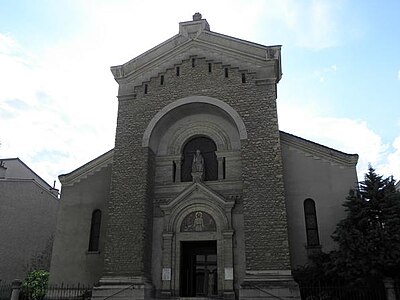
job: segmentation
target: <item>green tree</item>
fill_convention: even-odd
[[[351,190],[344,205],[347,212],[347,217],[340,221],[332,237],[338,244],[338,250],[331,252],[329,262],[324,265],[327,274],[334,274],[347,281],[363,283],[388,276],[393,277],[400,271],[400,193],[396,191],[393,177],[384,178],[376,174],[374,169],[370,166],[368,172],[357,190]]]
[[[26,297],[30,300],[39,300],[43,299],[46,293],[47,289],[48,280],[49,276],[49,272],[42,270],[37,270],[30,272],[26,278],[25,279],[22,285],[22,291]]]

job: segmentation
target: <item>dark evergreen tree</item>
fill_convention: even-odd
[[[332,237],[338,244],[338,249],[330,254],[331,258],[326,266],[327,273],[335,274],[347,281],[364,283],[388,276],[393,277],[400,272],[400,193],[396,191],[393,177],[384,178],[376,174],[374,168],[370,167],[368,172],[357,190],[351,190],[344,205],[348,214],[346,218],[340,221]]]

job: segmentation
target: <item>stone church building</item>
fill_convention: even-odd
[[[357,181],[355,166],[359,156],[344,153],[278,130],[277,106],[277,85],[281,78],[281,47],[262,45],[211,31],[208,22],[196,13],[191,21],[180,23],[178,34],[126,63],[110,68],[118,85],[118,116],[114,149],[67,174],[59,176],[62,186],[61,201],[50,273],[50,283],[69,282],[96,283],[92,296],[97,299],[111,298],[130,299],[189,298],[270,299],[299,299],[298,287],[290,271],[306,263],[308,254],[313,251],[332,249],[331,235],[337,223],[344,215],[342,204],[350,188],[354,187]]]

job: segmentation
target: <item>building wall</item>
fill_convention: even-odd
[[[0,254],[0,282],[5,283],[10,282],[14,279],[24,279],[29,269],[32,265],[32,261],[41,254],[51,252],[51,245],[55,230],[57,212],[59,205],[59,201],[56,196],[33,180],[9,179],[0,179]]]
[[[103,271],[104,249],[105,245],[106,227],[108,217],[107,212],[107,206],[110,192],[111,172],[111,166],[100,170],[71,186],[62,186],[61,195],[61,203],[56,230],[56,237],[54,242],[50,276],[50,283],[75,283],[92,284],[98,281]],[[88,252],[92,212],[99,208],[102,212],[99,252]]]
[[[139,275],[143,275],[145,255],[152,252],[143,244],[152,234],[144,222],[150,218],[147,199],[151,198],[151,185],[148,180],[148,154],[141,144],[144,131],[155,114],[167,105],[179,99],[194,95],[209,96],[225,102],[237,111],[245,123],[249,136],[242,146],[243,180],[243,202],[247,267],[254,270],[275,269],[286,269],[290,268],[284,198],[281,161],[275,99],[275,84],[256,84],[255,75],[217,61],[211,61],[201,57],[196,57],[195,67],[192,67],[191,59],[184,60],[179,66],[181,75],[176,76],[176,69],[172,68],[134,88],[134,93],[127,95],[119,94],[119,104],[110,211],[112,215],[109,226],[111,230],[110,243],[106,251],[106,272],[125,272]],[[242,83],[242,72],[246,72],[246,82]],[[164,85],[159,84],[161,75],[164,75]],[[225,68],[228,68],[229,77],[225,77]],[[120,85],[120,92],[129,89]],[[212,72],[209,72],[209,63],[212,63]],[[135,220],[127,225],[125,220]]]
[[[325,160],[282,143],[282,152],[284,168],[284,174],[285,192],[288,220],[291,261],[292,269],[307,262],[307,243],[304,210],[303,203],[308,197],[315,201],[320,244],[323,251],[331,251],[335,246],[331,236],[335,229],[338,222],[345,217],[344,207],[342,205],[350,189],[355,187],[357,182],[357,178],[355,166],[345,166]]]

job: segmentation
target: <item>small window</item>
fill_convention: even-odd
[[[311,247],[320,245],[318,231],[318,226],[316,212],[315,204],[314,200],[310,199],[306,199],[304,202],[305,226],[306,224],[307,246]]]
[[[180,68],[178,65],[176,68],[176,76],[180,76]]]
[[[160,78],[160,85],[164,85],[164,75],[161,75]]]
[[[228,78],[229,74],[228,72],[228,68],[225,68],[225,78]]]
[[[101,220],[101,210],[96,209],[98,210],[94,210],[92,214],[91,225],[89,241],[89,246],[88,251],[99,251],[99,240],[100,236]]]
[[[195,66],[195,58],[192,58],[191,63],[192,61],[192,68],[196,67]]]
[[[222,160],[223,167],[222,165],[223,169],[223,179],[226,179],[226,159],[227,158],[223,157],[223,162]]]
[[[144,87],[144,94],[147,94],[148,92],[148,84],[145,84]]]
[[[212,63],[208,63],[208,72],[211,73],[212,71]]]
[[[175,182],[176,182],[176,170],[177,172],[176,168],[176,164],[174,160],[172,163],[172,181]]]
[[[242,73],[241,80],[242,78],[242,83],[246,83],[246,74],[244,73]]]

